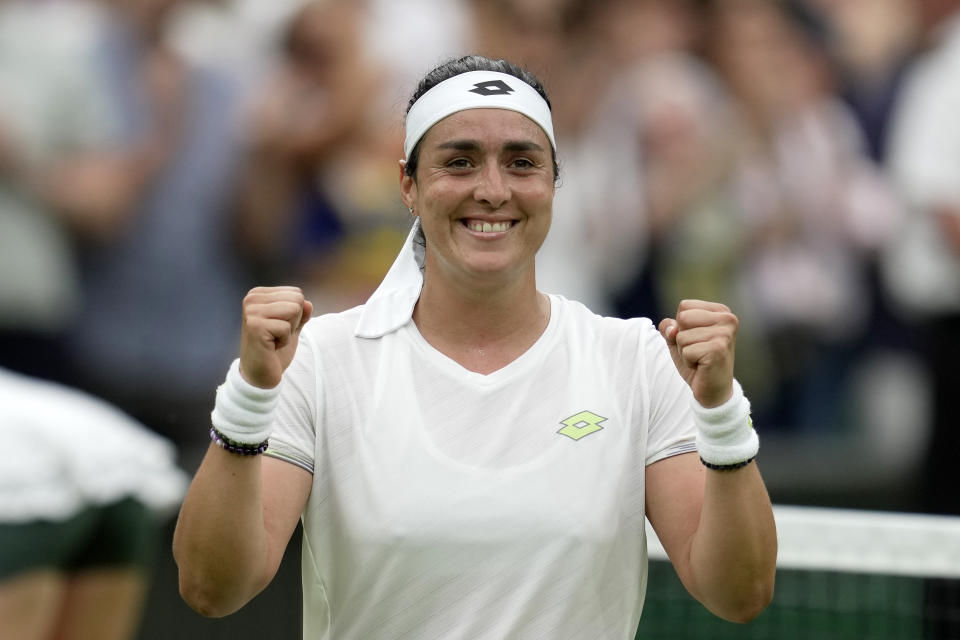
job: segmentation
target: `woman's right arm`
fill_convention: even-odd
[[[309,497],[312,481],[310,473],[290,463],[258,455],[239,455],[211,443],[185,498],[174,535],[173,552],[178,566],[181,595],[190,606],[205,616],[220,617],[235,612],[266,587],[276,573],[286,547]],[[289,366],[297,345],[300,331],[313,310],[299,289],[293,287],[255,288],[244,299],[241,343],[240,374],[248,384],[267,389],[278,386],[284,370]]]
[[[237,611],[267,586],[275,574],[310,493],[312,475],[300,467],[274,458],[237,455],[211,444],[184,500],[174,536],[173,552],[179,569],[180,594],[190,607],[206,617],[221,617]]]

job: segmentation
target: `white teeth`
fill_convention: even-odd
[[[509,221],[496,222],[476,221],[468,221],[468,227],[469,229],[476,232],[483,232],[487,233],[494,232],[503,232],[508,230],[513,223]]]

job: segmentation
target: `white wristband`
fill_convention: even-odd
[[[217,388],[215,406],[211,414],[212,423],[217,432],[234,443],[253,446],[262,444],[267,440],[272,430],[274,411],[279,401],[280,385],[270,389],[260,388],[244,380],[239,369],[239,358],[231,364],[224,383]]]
[[[717,407],[705,408],[695,401],[693,403],[694,420],[697,427],[696,446],[702,460],[710,465],[727,466],[743,463],[755,457],[758,451],[759,441],[750,416],[750,403],[744,395],[740,384],[734,379],[733,384],[733,394],[729,400]]]

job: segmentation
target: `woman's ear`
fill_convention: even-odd
[[[416,198],[416,183],[412,177],[407,175],[405,171],[406,160],[399,160],[400,178],[400,184],[401,198],[405,206],[413,213],[415,209],[414,205]]]

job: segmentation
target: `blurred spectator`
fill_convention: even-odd
[[[158,136],[147,136],[124,148],[114,144],[112,112],[97,67],[97,41],[105,19],[95,5],[79,2],[0,2],[0,230],[0,364],[47,378],[64,378],[64,341],[79,304],[75,238],[103,238],[111,235],[162,154]]]
[[[867,150],[871,158],[880,163],[885,159],[888,122],[897,99],[905,70],[916,52],[919,35],[917,9],[915,0],[805,0],[827,21],[829,28],[825,43],[826,51],[836,62],[840,76],[840,93],[850,106],[863,131]]]
[[[259,90],[246,125],[247,155],[239,202],[242,245],[260,262],[259,279],[267,283],[295,282],[310,290],[319,311],[343,309],[362,302],[375,288],[404,237],[408,218],[396,195],[397,161],[402,155],[398,137],[377,122],[385,81],[382,70],[365,48],[365,30],[369,19],[365,3],[336,0],[306,3],[289,21],[282,40],[283,58]]]
[[[948,488],[956,485],[955,460],[960,444],[952,401],[960,380],[956,364],[960,358],[960,133],[957,116],[960,111],[960,3],[956,0],[923,0],[919,2],[929,49],[909,72],[891,129],[889,168],[910,206],[910,215],[885,263],[885,274],[892,295],[904,317],[921,329],[928,366],[933,377],[933,437],[923,472],[923,508],[932,512],[960,513],[960,495]],[[904,429],[913,430],[915,425],[904,425]]]
[[[704,27],[698,0],[603,0],[587,4],[596,15],[597,42],[608,49],[610,60],[617,69],[635,62],[658,54],[676,52],[690,52],[698,49]]]
[[[834,94],[835,76],[823,49],[823,25],[799,3],[761,0],[720,0],[714,3],[708,51],[738,101],[742,124],[738,165],[732,182],[748,246],[741,267],[741,281],[756,316],[743,318],[765,333],[778,387],[769,405],[759,393],[750,395],[762,423],[787,428],[833,429],[843,424],[846,386],[856,351],[867,329],[872,303],[868,277],[870,261],[891,235],[899,210],[896,198],[866,156],[856,123]]]
[[[184,4],[172,17],[172,22],[166,33],[171,47],[194,65],[229,73],[242,86],[244,94],[261,79],[275,61],[277,36],[293,12],[303,4],[305,0],[207,0]]]
[[[366,6],[365,48],[377,67],[383,70],[379,92],[383,101],[381,117],[383,121],[393,121],[397,128],[391,132],[394,138],[402,138],[402,124],[399,114],[404,112],[405,103],[423,74],[441,61],[473,51],[473,18],[469,6],[473,0],[406,0],[402,3],[395,0],[363,0]]]
[[[182,0],[146,0],[117,3],[103,1],[110,15],[101,43],[98,73],[106,80],[109,101],[117,116],[119,142],[132,147],[162,130],[165,152],[145,187],[106,240],[84,245],[82,307],[70,345],[73,363],[85,388],[107,398],[153,428],[179,440],[203,441],[206,435],[196,426],[207,423],[211,400],[210,391],[219,382],[235,348],[239,330],[236,304],[248,284],[236,259],[233,222],[229,207],[237,182],[236,161],[239,94],[230,79],[211,70],[190,66],[167,45],[166,31]]]
[[[21,640],[63,640],[87,638],[122,640],[135,637],[151,566],[159,549],[159,528],[162,520],[172,518],[186,488],[187,477],[174,463],[174,447],[107,404],[58,384],[37,380],[0,368],[0,430],[5,446],[0,469],[0,637]]]
[[[615,78],[602,118],[607,133],[593,137],[604,140],[600,147],[618,160],[614,164],[621,180],[636,183],[634,195],[618,199],[608,198],[608,216],[620,209],[632,209],[636,224],[643,224],[645,241],[634,249],[633,259],[620,258],[621,269],[629,269],[629,279],[614,292],[617,314],[624,317],[647,316],[656,318],[668,316],[683,298],[721,299],[748,318],[751,300],[737,281],[749,244],[732,185],[736,162],[738,127],[734,102],[714,72],[690,53],[675,52],[653,55],[638,62]],[[770,379],[769,363],[759,343],[761,337],[753,323],[743,323],[738,334],[737,377],[758,396]]]

